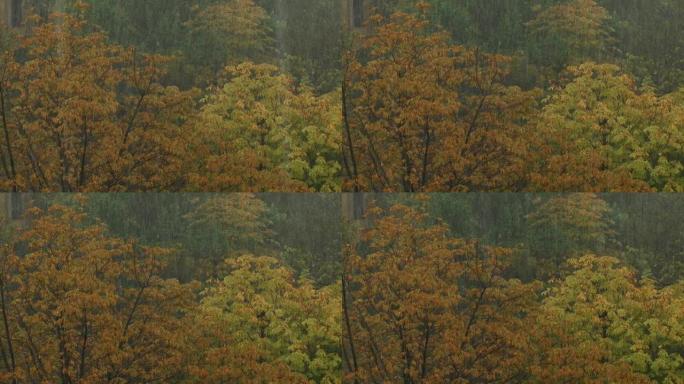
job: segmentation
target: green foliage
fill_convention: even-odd
[[[684,127],[681,123],[684,109],[674,96],[657,97],[651,90],[638,91],[631,77],[621,72],[617,66],[586,63],[569,69],[572,80],[548,100],[540,118],[539,129],[547,139],[541,147],[552,147],[542,149],[546,169],[542,170],[540,187],[546,190],[569,189],[578,182],[585,186],[595,184],[593,188],[604,190],[639,189],[638,185],[629,184],[639,180],[658,191],[681,191],[684,185],[684,159],[681,149],[684,144]],[[560,187],[547,184],[544,180],[544,172],[551,172],[554,184]],[[630,177],[626,182],[624,176]]]
[[[340,189],[338,174],[341,168],[337,154],[340,137],[339,123],[341,112],[333,94],[318,97],[307,87],[295,88],[290,77],[279,72],[276,67],[264,64],[244,63],[227,69],[228,81],[212,90],[204,100],[202,109],[197,120],[195,133],[198,141],[193,150],[199,166],[196,175],[190,177],[194,188],[205,191],[266,191],[310,189],[324,191],[335,191]]]
[[[226,277],[205,291],[197,316],[200,323],[207,324],[207,329],[218,329],[234,336],[231,345],[233,354],[244,348],[256,348],[266,361],[281,361],[293,372],[303,375],[312,382],[326,384],[340,383],[341,359],[339,353],[339,342],[341,335],[340,301],[339,286],[332,286],[316,290],[308,280],[296,280],[291,270],[281,265],[277,260],[266,257],[243,256],[229,262],[230,272]],[[210,349],[202,353],[212,353]]]
[[[550,289],[543,304],[539,327],[556,349],[546,354],[550,358],[571,346],[573,350],[565,361],[570,364],[580,363],[569,368],[580,370],[593,370],[604,378],[631,377],[628,382],[645,382],[644,376],[657,383],[679,383],[684,377],[683,339],[684,335],[684,288],[681,283],[659,290],[648,280],[639,280],[629,268],[620,265],[616,258],[589,256],[572,260],[571,265],[574,271],[557,286]],[[610,366],[626,365],[630,370],[614,371]],[[559,362],[547,361],[539,370],[544,371],[549,365],[557,366]],[[555,380],[568,375],[560,370],[555,372]]]

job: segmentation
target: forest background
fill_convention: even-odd
[[[415,1],[381,0],[364,2],[363,25],[349,31],[343,3],[337,0],[121,1],[98,0],[80,1],[26,0],[26,19],[18,29],[3,32],[2,87],[2,185],[7,191],[341,191],[677,191],[682,189],[682,75],[684,67],[681,5],[669,0],[473,1]],[[66,10],[69,16],[49,16],[54,9]]]

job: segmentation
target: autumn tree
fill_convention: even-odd
[[[684,161],[681,150],[684,139],[682,120],[684,112],[676,94],[658,97],[652,91],[646,90],[642,92],[636,89],[633,79],[614,65],[587,63],[567,69],[572,77],[568,83],[551,95],[540,117],[533,147],[536,160],[531,160],[532,172],[530,189],[552,191],[641,191],[645,190],[680,191],[684,185],[683,179]]]
[[[2,354],[2,381],[10,383],[44,382],[83,383],[118,383],[172,381],[182,376],[185,356],[184,346],[179,343],[179,337],[187,326],[183,316],[192,306],[193,295],[191,289],[173,280],[159,277],[170,250],[139,246],[133,242],[108,236],[103,224],[87,224],[83,213],[76,209],[54,204],[48,210],[32,209],[28,227],[20,231],[9,243],[3,244],[0,256],[0,319],[3,325],[0,347]]]
[[[549,290],[534,328],[539,334],[532,370],[534,378],[531,383],[621,382],[638,383],[680,383],[684,377],[684,364],[682,342],[684,331],[684,292],[681,283],[661,289],[656,288],[652,281],[638,278],[632,269],[623,265],[616,258],[588,255],[571,260],[572,272]]]
[[[157,56],[140,56],[133,50],[110,44],[102,33],[89,31],[89,27],[80,15],[54,14],[48,22],[33,26],[30,33],[19,38],[19,44],[14,50],[4,53],[0,68],[0,124],[3,130],[0,154],[3,166],[0,182],[4,190],[57,191],[78,191],[174,189],[180,185],[184,158],[185,122],[193,107],[191,94],[159,84],[165,59]]]
[[[533,108],[536,91],[526,92],[517,87],[505,85],[509,58],[451,44],[445,32],[433,32],[425,16],[396,13],[388,19],[376,15],[369,25],[370,33],[360,38],[348,60],[343,100],[345,112],[344,162],[347,179],[346,188],[350,190],[381,191],[452,191],[520,189],[523,177],[527,120]],[[422,1],[419,10],[427,7]]]
[[[335,384],[341,383],[339,345],[341,333],[341,305],[338,285],[316,289],[310,281],[295,279],[293,272],[274,258],[246,255],[227,261],[228,273],[223,279],[208,287],[203,293],[195,321],[203,326],[197,328],[195,359],[189,369],[193,378],[188,382],[195,383],[215,382],[252,383],[278,382]]]
[[[423,210],[398,204],[386,210],[372,208],[367,229],[363,230],[358,242],[348,245],[343,293],[344,325],[343,349],[348,381],[358,383],[383,382],[426,383],[519,382],[524,375],[528,346],[526,314],[534,308],[536,284],[527,284],[505,277],[511,250],[483,245],[476,241],[453,238],[444,224],[432,223]]]
[[[193,190],[258,192],[265,191],[303,191],[307,190],[336,191],[340,188],[337,176],[340,170],[338,148],[340,140],[339,119],[341,114],[334,95],[316,96],[307,88],[295,88],[290,77],[279,72],[276,67],[266,64],[245,63],[227,68],[227,81],[212,90],[204,100],[201,112],[196,120],[192,153],[198,167],[188,176]]]

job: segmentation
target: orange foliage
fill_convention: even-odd
[[[89,33],[84,21],[77,16],[55,14],[50,22],[35,26],[29,34],[20,38],[20,44],[16,51],[7,51],[3,57],[0,87],[3,136],[2,149],[4,172],[0,181],[2,189],[41,191],[128,191],[175,188],[180,181],[184,159],[184,122],[193,107],[192,94],[158,84],[163,73],[161,66],[165,59],[157,56],[138,56],[134,50],[108,44],[103,33]]]
[[[4,362],[8,369],[3,382],[19,383],[36,382],[93,383],[111,382],[116,383],[168,381],[182,374],[185,353],[178,337],[187,326],[182,315],[191,307],[194,296],[190,287],[160,277],[168,249],[140,247],[131,242],[107,236],[105,227],[100,224],[88,225],[82,213],[63,206],[53,206],[46,212],[33,209],[30,227],[20,232],[12,243],[3,245],[0,255],[0,290],[2,301],[0,320],[4,325],[0,343],[3,352],[12,357]]]
[[[527,150],[524,138],[528,134],[526,120],[534,107],[537,91],[524,91],[517,87],[504,85],[509,58],[499,55],[484,54],[477,50],[450,44],[448,35],[440,32],[432,33],[426,18],[397,12],[388,21],[377,15],[370,26],[372,33],[364,36],[348,59],[344,100],[346,107],[346,133],[344,153],[348,176],[347,189],[382,191],[441,191],[508,190],[520,189]]]
[[[528,349],[526,313],[534,307],[536,284],[527,284],[505,277],[510,250],[482,245],[478,242],[454,238],[448,234],[448,228],[442,224],[430,224],[425,214],[419,210],[397,204],[386,212],[379,209],[373,209],[372,224],[361,236],[360,243],[349,248],[344,293],[345,328],[344,347],[349,382],[484,383],[506,382],[523,373]]]
[[[542,291],[540,282],[525,283],[512,278],[508,263],[513,250],[482,245],[477,241],[454,238],[446,225],[429,217],[424,209],[397,204],[388,209],[372,208],[360,236],[347,246],[345,275],[343,281],[343,354],[346,371],[345,379],[351,383],[576,383],[680,383],[684,370],[681,357],[683,287],[681,283],[658,289],[653,281],[638,277],[637,273],[614,258],[582,254],[567,261],[562,277],[547,280]],[[572,218],[562,213],[555,225],[567,226],[567,238],[582,237],[575,230],[597,231],[584,237],[602,236],[603,226],[585,223],[582,218],[601,216],[603,211],[590,196],[586,199],[574,197],[570,204],[582,211]],[[550,201],[544,211],[556,211],[558,201]]]

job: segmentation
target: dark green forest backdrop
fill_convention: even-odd
[[[558,70],[584,59],[595,59],[620,63],[643,83],[653,85],[662,92],[672,92],[682,85],[684,69],[684,38],[681,32],[684,28],[684,9],[677,0],[598,0],[598,4],[608,11],[605,40],[599,43],[601,48],[582,53],[586,57],[578,57],[560,34],[535,35],[531,22],[540,11],[553,5],[567,3],[562,0],[428,0],[430,19],[450,33],[454,42],[479,47],[485,51],[517,56],[521,67],[516,77],[518,84],[532,86],[550,69]],[[270,16],[264,21],[270,32],[270,44],[263,47],[264,51],[247,53],[249,59],[265,59],[283,63],[300,78],[306,78],[319,88],[330,90],[338,85],[341,66],[341,53],[346,42],[342,26],[342,0],[256,0]],[[151,0],[142,2],[130,0],[88,0],[92,7],[89,18],[106,31],[114,41],[126,45],[135,45],[146,51],[167,54],[185,54],[187,60],[198,62],[217,54],[216,46],[200,45],[190,32],[187,22],[194,16],[194,9],[219,2],[210,0]],[[397,10],[415,11],[416,0],[368,0],[369,5],[387,13]],[[30,4],[44,10],[45,4],[53,5],[57,0],[28,0]]]
[[[518,254],[512,270],[517,276],[526,280],[534,278],[548,278],[559,273],[565,260],[587,253],[615,256],[639,271],[645,276],[653,278],[665,285],[677,282],[684,276],[684,222],[680,219],[684,213],[684,197],[676,194],[553,194],[486,193],[482,194],[430,194],[426,207],[430,220],[442,220],[449,226],[452,236],[475,239],[485,244],[516,249]],[[415,198],[407,194],[391,195],[368,195],[367,199],[385,207],[399,202],[403,203],[416,204]]]

